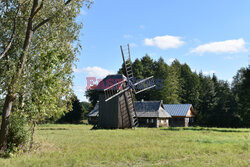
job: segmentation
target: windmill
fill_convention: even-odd
[[[98,126],[101,128],[130,128],[139,126],[135,109],[134,102],[134,95],[155,87],[154,80],[153,76],[136,82],[133,73],[132,65],[130,55],[130,50],[129,45],[124,46],[120,46],[121,51],[124,65],[126,72],[126,78],[123,74],[121,81],[113,84],[103,90],[103,94],[99,98],[100,101],[99,106],[99,111]],[[117,75],[107,76],[106,79],[109,78],[116,77]]]

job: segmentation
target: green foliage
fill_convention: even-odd
[[[88,99],[92,105],[93,106],[95,106],[97,102],[99,99],[99,93],[96,89],[95,91],[95,86],[89,89],[85,92],[85,95]]]
[[[26,117],[23,115],[19,113],[15,112],[16,113],[13,113],[10,120],[8,138],[8,143],[7,154],[15,153],[16,152],[20,150],[25,150],[29,139],[29,135],[30,135]]]
[[[0,90],[1,100],[5,101],[8,107],[2,107],[4,124],[3,122],[1,129],[2,130],[0,144],[1,150],[5,150],[7,141],[6,138],[8,131],[8,114],[12,109],[13,104],[15,110],[25,114],[31,124],[43,121],[47,119],[58,118],[71,107],[69,101],[72,94],[72,77],[74,63],[77,59],[80,47],[79,43],[79,35],[82,24],[76,21],[77,18],[83,5],[89,6],[93,1],[87,0],[83,0],[65,1],[61,0],[53,1],[38,0],[26,1],[17,1],[12,0],[8,1],[2,1],[0,7],[0,53],[4,53],[5,48],[9,48],[5,54],[0,56]]]
[[[178,104],[179,102],[179,98],[178,94],[179,88],[179,79],[177,75],[177,73],[173,66],[171,66],[167,75],[167,76],[164,81],[162,91],[161,89],[161,94],[163,98],[164,99],[162,99],[165,104]]]
[[[85,108],[83,108],[80,102],[75,95],[71,99],[72,106],[72,110],[71,110],[68,112],[57,121],[60,123],[65,123],[78,124],[85,118],[84,115],[86,113]]]
[[[233,85],[233,92],[235,96],[235,99],[237,103],[237,114],[239,117],[239,118],[241,121],[242,126],[249,127],[250,127],[250,86],[250,66],[246,67],[248,68],[243,68],[239,70],[234,78]]]
[[[186,104],[184,103],[189,103],[193,105],[195,109],[198,105],[199,97],[199,91],[196,90],[198,90],[200,85],[199,84],[199,79],[197,74],[192,72],[190,68],[187,64],[183,64],[182,66],[181,64],[181,71],[180,78],[181,78],[179,82],[180,82],[180,90],[179,92],[180,102]]]
[[[95,107],[90,103],[86,102],[82,102],[80,103],[83,111],[83,116],[82,114],[83,119],[87,120],[88,118],[88,116],[86,115],[90,114],[88,113],[92,111],[91,110]]]

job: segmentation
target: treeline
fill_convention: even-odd
[[[200,126],[229,127],[250,127],[250,82],[249,84],[250,76],[250,68],[242,68],[237,73],[232,84],[228,83],[227,81],[219,80],[216,75],[210,76],[205,75],[201,72],[197,73],[191,71],[190,67],[186,64],[182,64],[177,60],[173,61],[171,65],[169,65],[161,58],[156,61],[150,58],[150,56],[146,55],[140,59],[136,59],[132,64],[135,79],[142,79],[150,76],[154,76],[156,85],[155,89],[148,90],[135,96],[137,100],[143,99],[146,100],[162,100],[166,104],[183,104],[188,103],[193,105],[196,113],[196,124]],[[95,91],[90,90],[85,93],[93,105],[94,105],[99,98]],[[117,72],[120,73],[125,74],[125,70],[124,66]]]
[[[86,123],[88,122],[83,122],[88,119],[87,115],[93,108],[93,107],[90,103],[86,102],[80,102],[76,95],[75,95],[71,98],[72,108],[60,118],[58,119],[52,120],[52,122],[57,123],[64,123],[77,124]]]

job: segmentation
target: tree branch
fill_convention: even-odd
[[[67,5],[73,0],[67,0],[65,3],[65,5]]]
[[[54,18],[56,15],[53,16],[44,20],[34,27],[32,30],[34,32],[39,28]],[[66,6],[73,0],[68,0],[63,4]]]
[[[41,5],[37,8],[35,10],[31,16],[32,20],[34,16],[42,9],[43,5],[43,0],[42,0]]]
[[[31,30],[34,32],[39,28],[51,20],[49,19],[52,19],[52,16],[51,18],[48,18],[39,23],[39,24]]]
[[[17,17],[20,9],[20,5],[19,5],[15,16],[14,19],[14,23],[12,33],[10,40],[8,44],[5,48],[4,50],[0,55],[0,60],[3,58],[10,48],[14,39],[16,32],[16,27]]]

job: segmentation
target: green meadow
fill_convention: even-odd
[[[4,159],[0,158],[0,167],[11,167],[15,166],[20,167],[33,166],[31,167],[42,166],[60,167],[63,166],[181,166],[179,167],[188,166],[237,166],[237,167],[250,165],[250,152],[249,148],[250,140],[250,129],[244,129],[208,128],[157,128],[142,128],[119,130],[91,130],[92,126],[86,125],[58,125],[51,124],[47,125],[41,125],[36,128],[35,139],[35,150],[28,153],[16,154],[12,157]]]

